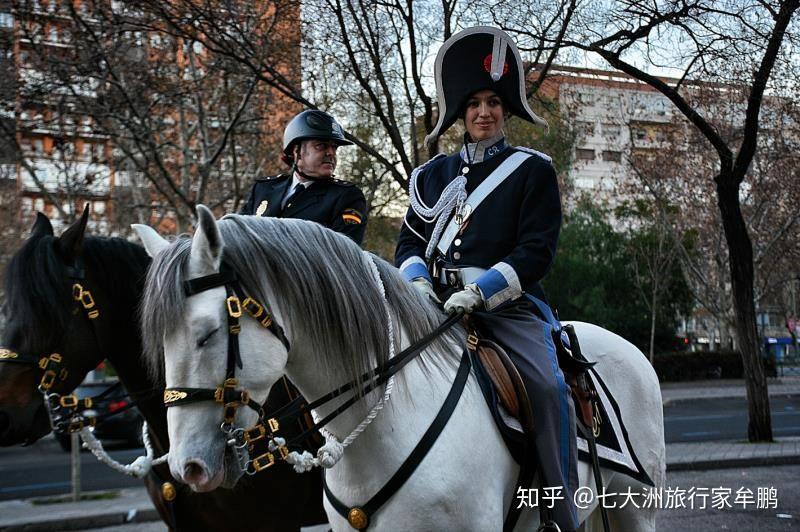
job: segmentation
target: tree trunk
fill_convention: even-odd
[[[754,277],[752,244],[739,206],[739,186],[732,177],[720,175],[717,179],[718,202],[729,249],[729,259],[737,336],[743,364],[748,403],[748,438],[750,442],[765,441],[772,441],[770,411],[767,384],[760,353],[760,344],[757,331],[754,301]]]
[[[654,287],[652,296],[651,319],[650,339],[649,350],[649,358],[652,366],[654,363],[654,340],[656,324],[657,306],[657,289]]]

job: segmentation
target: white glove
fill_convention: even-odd
[[[444,310],[452,315],[457,312],[470,313],[478,309],[483,306],[483,298],[476,284],[467,284],[463,290],[455,293],[444,303]]]
[[[441,304],[441,301],[436,294],[430,281],[423,277],[419,277],[412,280],[412,285],[424,296],[428,298],[437,304]]]

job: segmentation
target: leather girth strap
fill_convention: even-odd
[[[410,477],[425,457],[436,441],[449,420],[459,401],[470,373],[471,365],[471,356],[465,351],[462,356],[458,371],[450,391],[435,418],[415,448],[385,485],[363,506],[349,507],[337,498],[331,491],[326,480],[325,472],[323,471],[323,486],[325,494],[331,504],[341,516],[348,520],[351,526],[358,530],[366,530],[374,513],[394,495]]]

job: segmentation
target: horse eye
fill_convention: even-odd
[[[208,333],[207,335],[197,342],[197,346],[198,348],[203,347],[205,346],[213,335],[220,330],[220,327],[217,327],[217,328]]]

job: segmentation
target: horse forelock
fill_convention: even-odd
[[[63,331],[66,325],[70,310],[65,303],[69,294],[69,289],[64,278],[64,264],[55,251],[55,237],[48,235],[27,240],[12,258],[7,267],[5,274],[5,302],[3,311],[9,321],[5,333],[4,344],[8,347],[37,355],[53,342],[51,335]]]
[[[345,372],[349,379],[357,381],[363,373],[385,360],[389,352],[388,323],[383,299],[372,277],[370,258],[374,259],[378,267],[394,317],[395,345],[399,345],[400,327],[414,339],[434,329],[442,320],[441,314],[425,303],[392,266],[380,259],[364,252],[348,238],[311,221],[230,215],[217,222],[225,245],[222,260],[232,268],[249,295],[269,305],[279,306],[286,320],[291,321],[293,333],[317,352],[321,371],[330,374]],[[185,310],[186,298],[182,290],[186,274],[191,240],[183,238],[174,243],[155,259],[148,275],[142,309],[142,326],[145,346],[151,369],[161,368],[163,338],[168,329]],[[269,300],[268,291],[275,300]]]
[[[146,276],[144,292],[140,302],[140,321],[144,354],[149,371],[156,381],[162,376],[163,366],[163,342],[164,336],[169,327],[184,314],[186,302],[183,286],[186,276],[191,239],[188,235],[181,235],[154,258]]]

